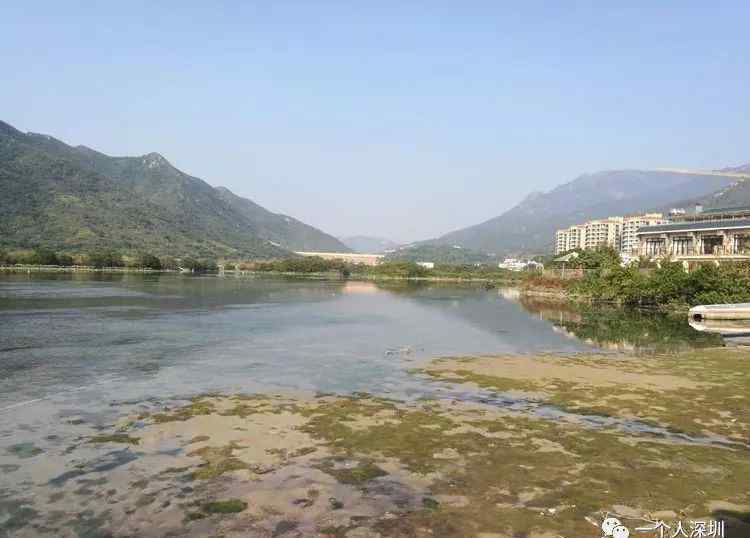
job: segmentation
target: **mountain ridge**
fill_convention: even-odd
[[[513,207],[497,216],[474,225],[453,231],[436,238],[420,242],[420,244],[443,245],[456,245],[496,255],[521,254],[533,254],[551,250],[555,230],[590,219],[639,212],[669,205],[681,200],[705,197],[737,181],[737,177],[714,172],[703,173],[662,170],[619,169],[583,174],[544,193],[529,195]]]
[[[0,122],[0,188],[5,195],[0,200],[0,246],[16,248],[42,246],[59,249],[76,250],[111,247],[129,251],[147,249],[164,254],[202,256],[238,256],[270,257],[287,256],[294,250],[350,250],[334,237],[288,216],[276,214],[249,200],[236,195],[227,189],[219,190],[202,180],[177,169],[161,154],[153,152],[133,157],[113,157],[83,145],[71,146],[49,135],[23,132],[4,122]]]

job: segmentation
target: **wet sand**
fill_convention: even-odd
[[[25,445],[3,456],[3,474],[27,473],[23,490],[2,489],[0,501],[0,536],[131,536],[386,537],[579,538],[602,536],[598,525],[607,514],[616,514],[632,528],[656,520],[724,518],[729,538],[748,536],[750,507],[750,419],[747,399],[750,395],[750,351],[715,349],[670,356],[568,355],[468,357],[433,360],[420,372],[439,384],[457,384],[467,391],[491,391],[564,409],[570,415],[594,414],[655,424],[678,437],[622,429],[616,421],[597,428],[585,421],[558,420],[485,400],[434,399],[406,402],[365,395],[204,395],[175,406],[145,405],[127,412],[111,427],[82,435],[76,443],[53,455]]]

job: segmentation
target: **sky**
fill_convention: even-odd
[[[24,131],[41,132],[114,155],[142,155],[156,150],[182,170],[338,236],[372,235],[404,242],[434,237],[497,216],[534,191],[546,191],[581,174],[606,169],[671,167],[709,169],[750,162],[749,39],[750,2],[480,1],[330,1],[182,2],[6,2],[0,17],[0,118]]]

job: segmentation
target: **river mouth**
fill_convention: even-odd
[[[478,516],[461,503],[484,504],[467,491],[456,493],[430,473],[447,473],[476,487],[491,487],[472,473],[480,452],[504,469],[503,452],[519,466],[548,466],[562,472],[549,454],[565,454],[571,465],[590,456],[580,440],[588,439],[606,453],[613,442],[633,458],[659,453],[653,465],[664,466],[673,455],[687,454],[697,462],[719,457],[722,467],[741,477],[746,469],[729,455],[747,451],[746,420],[729,396],[714,404],[702,401],[673,413],[680,391],[695,399],[720,390],[704,374],[735,381],[742,350],[721,350],[720,336],[698,332],[669,316],[576,307],[473,286],[389,283],[279,281],[118,275],[114,278],[73,276],[0,279],[0,370],[0,467],[4,478],[0,495],[0,528],[20,536],[61,535],[180,534],[203,536],[219,530],[240,535],[412,535],[426,529],[456,533],[455,521]],[[597,510],[592,505],[545,527],[528,512],[579,503],[581,493],[543,485],[527,475],[528,487],[497,479],[508,488],[487,508],[514,523],[502,528],[481,517],[487,531],[535,534],[568,527],[584,537]],[[447,377],[430,370],[433,358],[445,356],[507,364],[497,378],[456,368]],[[220,411],[161,422],[154,417],[194,405],[196,398],[216,398]],[[626,392],[605,379],[569,378],[567,365],[576,373],[604,371],[634,379]],[[434,432],[435,450],[428,454],[410,440],[416,428]],[[353,424],[353,429],[339,431],[315,421],[315,409]],[[376,428],[404,438],[404,446],[383,446]],[[728,482],[727,495],[712,500],[742,505],[744,499]],[[657,398],[650,384],[643,393],[638,381],[673,382]],[[515,374],[518,360],[554,377]],[[394,412],[396,419],[369,424],[368,414]],[[142,525],[150,518],[164,518],[164,527],[150,531]],[[659,500],[672,508],[686,496],[665,494]],[[509,435],[516,431],[532,451],[526,455]],[[221,406],[227,404],[245,411],[224,415]],[[274,497],[270,492],[288,487],[288,496]],[[700,349],[713,358],[701,367]],[[297,438],[300,428],[308,430],[309,438]],[[252,442],[242,428],[257,432]],[[461,478],[457,460],[467,465]],[[722,361],[714,353],[730,352]],[[250,453],[259,442],[264,451]],[[209,503],[240,499],[227,505]],[[288,446],[282,438],[300,440]]]

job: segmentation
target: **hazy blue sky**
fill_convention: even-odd
[[[547,190],[584,172],[613,168],[676,167],[712,168],[750,161],[750,2],[535,2],[343,1],[183,2],[5,2],[0,15],[0,118],[21,129],[52,134],[68,142],[85,144],[110,154],[141,154],[157,150],[185,171],[338,235],[373,234],[404,241],[437,235],[496,216],[534,190]]]

